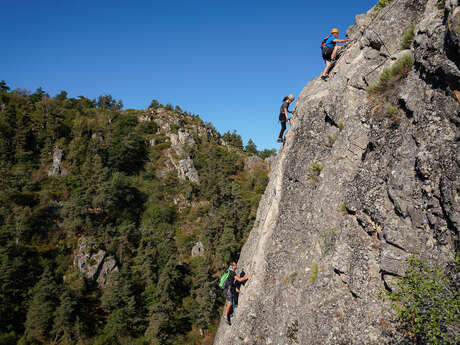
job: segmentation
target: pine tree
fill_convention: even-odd
[[[187,294],[187,290],[183,284],[184,277],[182,272],[177,265],[177,258],[172,256],[164,268],[159,277],[158,283],[151,300],[149,324],[146,334],[147,338],[155,343],[162,344],[168,343],[168,339],[178,331],[181,327],[181,320],[180,315],[185,313],[180,309],[182,299]]]
[[[104,333],[108,338],[122,343],[121,339],[129,339],[136,335],[136,331],[139,331],[142,315],[141,310],[137,310],[131,278],[126,269],[122,268],[123,271],[113,276],[105,288],[101,300],[103,309],[109,313],[106,324],[104,328]]]
[[[33,295],[32,300],[28,309],[25,325],[25,336],[29,339],[34,339],[38,341],[45,342],[49,337],[52,325],[54,312],[58,303],[55,296],[58,296],[58,288],[51,271],[47,266],[42,275],[40,280],[33,289]]]
[[[54,320],[52,334],[58,343],[66,344],[70,344],[75,339],[74,330],[74,326],[76,322],[76,310],[77,302],[70,292],[66,288],[60,298],[59,305],[56,310]]]
[[[258,153],[256,144],[251,140],[253,139],[249,139],[245,148],[245,151],[248,153],[256,155]]]
[[[193,284],[191,294],[196,302],[196,306],[194,310],[191,311],[193,323],[202,330],[207,328],[213,320],[216,314],[216,309],[215,305],[216,297],[216,282],[211,279],[209,268],[209,264],[204,257],[200,256],[193,259],[192,264],[192,270]]]

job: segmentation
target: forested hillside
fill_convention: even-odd
[[[268,164],[263,160],[271,151],[258,152],[252,141],[244,148],[240,137],[234,132],[221,135],[197,116],[153,100],[148,110],[121,110],[124,104],[108,95],[92,100],[84,97],[68,98],[65,90],[53,98],[40,89],[34,93],[9,89],[5,82],[0,83],[0,344],[212,344],[223,303],[223,294],[217,290],[217,279],[230,260],[236,258],[252,226],[260,197],[268,181]]]

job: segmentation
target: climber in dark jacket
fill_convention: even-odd
[[[283,136],[284,132],[286,129],[286,122],[291,121],[288,117],[288,113],[293,113],[288,109],[289,105],[293,102],[295,98],[293,94],[289,94],[288,96],[284,97],[283,102],[280,109],[279,119],[281,126],[281,128],[277,142],[284,142]]]
[[[328,37],[322,50],[322,57],[326,64],[326,66],[321,75],[321,79],[325,80],[327,77],[329,71],[335,62],[336,57],[338,49],[337,43],[344,43],[349,41],[349,39],[338,39],[339,32],[337,28],[333,28],[331,31],[331,35]]]
[[[227,324],[231,325],[229,314],[231,308],[234,302],[235,297],[237,292],[236,290],[235,281],[242,282],[247,280],[251,275],[247,274],[242,277],[236,275],[237,266],[236,262],[231,262],[229,269],[228,284],[224,291],[226,296],[226,300],[227,302],[225,308],[224,314],[224,318]]]

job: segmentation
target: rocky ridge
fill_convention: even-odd
[[[457,95],[460,88],[459,54],[460,10],[458,1],[395,0],[377,13],[375,9],[356,17],[356,23],[346,31],[353,42],[345,47],[327,82],[316,79],[310,82],[300,94],[287,141],[272,166],[269,184],[259,206],[256,223],[241,253],[238,267],[254,274],[242,290],[232,326],[221,323],[215,341],[215,345],[260,344],[394,344],[404,342],[404,336],[399,332],[390,308],[379,296],[381,290],[392,288],[394,277],[404,273],[404,260],[412,254],[421,255],[430,262],[443,266],[454,260],[459,244],[458,230],[460,218],[460,159],[458,146],[460,103]],[[391,84],[388,92],[381,95],[396,110],[390,115],[365,90],[376,81],[383,68],[391,65],[405,53],[399,49],[402,35],[413,23],[415,38],[410,50],[415,62],[409,72]]]

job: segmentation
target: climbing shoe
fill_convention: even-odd
[[[224,321],[230,326],[231,326],[231,322],[229,317],[227,317],[223,316]]]
[[[327,75],[325,76],[322,75],[321,78],[321,80],[326,81],[328,77]]]
[[[278,138],[277,141],[278,143],[282,143],[285,141],[281,138]]]

